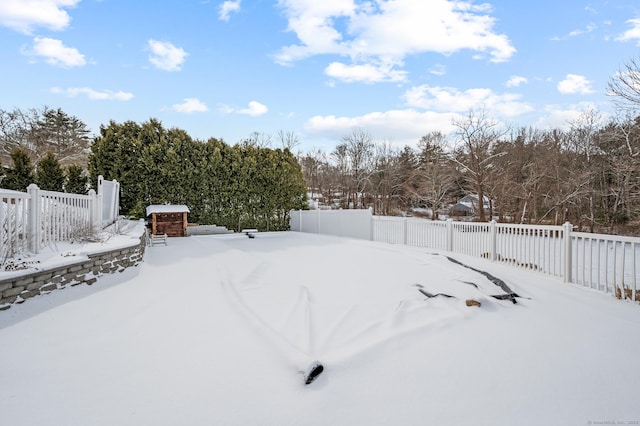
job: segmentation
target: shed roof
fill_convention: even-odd
[[[151,205],[146,208],[146,215],[148,216],[154,213],[175,213],[190,212],[189,208],[185,205],[172,205],[168,204],[166,205]]]

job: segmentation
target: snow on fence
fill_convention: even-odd
[[[88,195],[72,194],[41,190],[37,185],[31,183],[26,193],[0,189],[0,199],[2,203],[0,210],[0,262],[27,250],[36,255],[42,247],[51,246],[60,241],[69,241],[79,237],[86,236],[114,222],[117,216],[112,213],[117,212],[119,197],[110,193],[107,200],[103,200],[102,186],[107,182],[114,188],[119,189],[117,182],[105,181],[100,176],[98,191],[90,190]],[[104,204],[109,204],[105,209]]]
[[[560,226],[525,225],[490,222],[486,223],[445,221],[435,221],[417,218],[374,216],[371,210],[291,211],[291,229],[295,231],[325,234],[429,248],[480,257],[514,266],[539,272],[556,277],[564,281],[610,293],[622,298],[639,299],[637,294],[640,269],[640,238],[575,232],[570,222]]]

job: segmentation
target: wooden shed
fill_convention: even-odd
[[[181,237],[187,235],[187,228],[188,222],[187,215],[190,209],[185,205],[151,205],[146,208],[146,215],[151,218],[151,231],[153,235],[166,235],[170,237]]]

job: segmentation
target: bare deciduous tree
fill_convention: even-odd
[[[35,164],[48,152],[55,153],[60,162],[65,165],[75,163],[86,165],[90,144],[89,131],[83,122],[76,117],[68,115],[60,109],[53,109],[44,106],[41,110],[33,108],[25,111],[16,108],[12,111],[0,110],[0,138],[1,154],[6,158],[10,152],[19,147],[25,149]]]
[[[373,170],[374,150],[374,145],[371,134],[362,129],[358,128],[352,130],[352,132],[342,137],[342,141],[346,147],[346,152],[351,181],[350,192],[353,196],[353,206],[365,208],[365,194]]]
[[[300,141],[298,136],[294,132],[288,131],[279,130],[277,134],[277,138],[283,150],[284,149],[289,149],[292,153],[294,149],[300,145]]]
[[[438,212],[447,204],[447,198],[455,188],[455,178],[447,151],[447,143],[445,135],[440,132],[431,132],[421,138],[418,144],[420,151],[419,163],[411,177],[411,181],[405,186],[419,201],[419,203],[432,210],[432,219],[438,219]]]
[[[477,111],[471,110],[466,117],[452,121],[456,129],[455,134],[458,144],[454,159],[462,168],[463,175],[467,178],[470,189],[474,190],[478,198],[477,205],[479,220],[486,221],[485,202],[485,192],[491,169],[491,161],[495,158],[505,154],[504,152],[492,153],[492,147],[508,132],[500,127],[500,123],[495,120],[489,118],[484,110]]]
[[[617,97],[640,108],[640,59],[631,59],[608,82],[608,91],[610,95]]]

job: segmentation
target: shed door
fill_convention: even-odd
[[[184,226],[183,219],[183,213],[158,213],[156,216],[156,233],[161,235],[166,234],[173,237],[176,236],[185,236]]]

